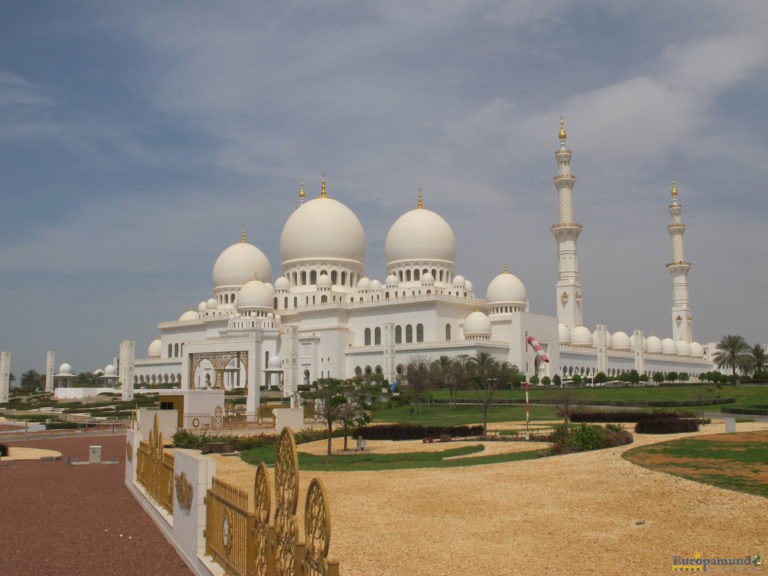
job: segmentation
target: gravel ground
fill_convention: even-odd
[[[339,473],[301,472],[300,512],[310,478],[321,477],[329,492],[332,522],[331,556],[340,560],[343,576],[534,575],[589,575],[610,576],[671,574],[673,556],[740,557],[750,554],[768,555],[765,521],[768,516],[768,499],[712,487],[635,466],[620,456],[629,447],[683,437],[691,434],[635,435],[635,444],[625,447],[537,460],[461,468]],[[252,482],[253,470],[232,458],[221,458],[220,470],[227,469],[244,483]],[[722,422],[702,427],[700,434],[724,432]],[[768,428],[768,424],[739,424],[739,431]],[[749,570],[750,575],[768,573],[766,564]]]
[[[125,436],[116,435],[9,442],[13,453],[13,446],[52,449],[65,455],[60,462],[16,461],[0,466],[0,574],[16,576],[46,576],[107,575],[118,574],[122,576],[190,576],[190,572],[164,537],[123,484],[124,472]],[[66,455],[86,461],[88,457],[88,446],[102,445],[102,457],[107,460],[117,457],[119,464],[66,466]]]

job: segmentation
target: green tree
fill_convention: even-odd
[[[636,384],[640,382],[640,375],[636,369],[631,369],[627,375],[627,381]]]
[[[678,375],[678,380],[681,382],[688,382],[690,379],[690,375],[686,372],[680,372]]]
[[[765,348],[759,344],[755,344],[751,349],[751,366],[754,377],[758,377],[766,370],[767,356]]]
[[[371,413],[374,405],[380,394],[381,383],[375,378],[370,381],[363,378],[358,378],[344,382],[340,393],[344,395],[345,401],[339,404],[337,418],[341,422],[344,438],[343,451],[348,450],[348,436],[354,428],[367,425],[371,420]]]
[[[582,383],[582,379],[581,375],[577,374],[574,374],[572,378],[572,382],[577,385],[581,384]]]
[[[327,432],[327,455],[332,456],[332,441],[333,427],[334,423],[340,420],[343,411],[342,406],[347,403],[347,397],[344,382],[338,379],[333,378],[317,379],[308,389],[300,393],[305,400],[314,401],[316,417],[324,422]]]
[[[449,409],[453,409],[456,404],[456,398],[458,390],[464,385],[466,374],[464,363],[459,359],[453,359],[446,355],[442,355],[432,363],[432,369],[435,373],[437,382],[441,383],[443,387],[447,388],[449,392]]]
[[[553,384],[559,387],[562,385],[562,379],[560,375],[556,374],[553,377]]]
[[[716,346],[716,351],[712,358],[715,364],[719,368],[731,369],[733,381],[736,383],[736,370],[744,370],[748,368],[750,353],[750,347],[741,335],[725,335]]]
[[[35,370],[28,370],[22,374],[20,385],[22,392],[29,394],[34,393],[43,383],[43,376]]]
[[[415,403],[417,412],[422,413],[422,404],[426,399],[433,384],[433,378],[435,378],[435,372],[431,368],[431,363],[428,357],[422,356],[414,356],[409,361],[406,367],[406,377],[408,388],[408,392],[412,403]]]
[[[663,373],[659,371],[655,371],[652,375],[653,382],[657,384],[657,385],[663,383],[665,378]]]
[[[467,363],[469,374],[468,382],[474,391],[482,411],[483,423],[483,433],[487,436],[487,428],[488,414],[493,404],[495,391],[501,387],[507,385],[512,373],[511,368],[506,362],[501,363],[486,352],[478,352],[475,356],[471,357]]]
[[[605,373],[601,371],[594,376],[593,382],[596,384],[605,383],[609,380],[608,379]]]
[[[666,377],[666,381],[670,382],[674,382],[678,380],[678,373],[674,371],[671,371],[667,373]]]
[[[646,384],[649,380],[649,377],[647,373],[644,373],[640,375],[640,381],[642,382],[646,382]]]
[[[541,380],[542,385],[547,386],[549,386],[552,382],[551,378],[548,376],[544,376]]]
[[[529,379],[529,383],[534,386],[539,384],[539,379],[538,375],[534,374]]]

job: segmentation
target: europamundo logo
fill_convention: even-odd
[[[691,557],[673,556],[672,570],[676,572],[706,572],[710,569],[724,568],[739,566],[746,568],[753,568],[762,565],[762,559],[760,555],[748,555],[740,557],[714,557],[706,558],[697,552]]]

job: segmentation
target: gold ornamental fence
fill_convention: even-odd
[[[306,493],[304,511],[303,542],[299,540],[299,522],[296,514],[299,496],[299,478],[298,455],[294,436],[290,428],[283,428],[277,445],[274,478],[275,505],[273,509],[266,465],[262,461],[257,468],[252,489],[233,486],[215,477],[206,497],[206,553],[222,566],[227,574],[239,576],[339,576],[339,562],[328,559],[331,531],[330,512],[325,487],[317,477],[312,480]]]
[[[154,425],[147,441],[140,441],[137,451],[137,479],[149,495],[169,513],[173,514],[174,464],[174,456],[172,452],[166,452],[163,443],[163,437],[159,428],[158,416],[155,414]]]

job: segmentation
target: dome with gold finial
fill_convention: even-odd
[[[562,116],[560,118],[560,125],[559,138],[560,142],[564,145],[567,137],[567,135],[564,124],[564,120]]]
[[[274,305],[274,289],[271,284],[260,281],[258,274],[254,274],[252,279],[241,288],[237,296],[237,310],[243,312],[258,310],[271,310]]]
[[[364,264],[366,245],[364,229],[356,215],[344,204],[328,196],[324,175],[320,196],[303,203],[290,215],[283,228],[280,240],[280,250],[284,272],[290,267],[319,261],[344,265],[361,272]]]
[[[487,300],[489,305],[493,311],[506,311],[508,307],[517,310],[525,310],[528,304],[527,291],[524,284],[518,277],[510,273],[507,265],[505,264],[503,272],[495,277],[489,284],[487,290]]]
[[[450,225],[439,215],[423,206],[423,196],[419,193],[417,207],[400,216],[389,229],[385,242],[385,255],[389,272],[394,267],[407,264],[422,263],[430,266],[434,264],[441,268],[446,268],[452,271],[455,264],[456,252],[456,240]]]
[[[264,281],[271,281],[272,267],[264,253],[255,246],[247,243],[244,228],[241,235],[241,241],[230,246],[221,253],[215,262],[212,273],[214,290],[226,288],[239,288],[249,281],[255,273]]]

